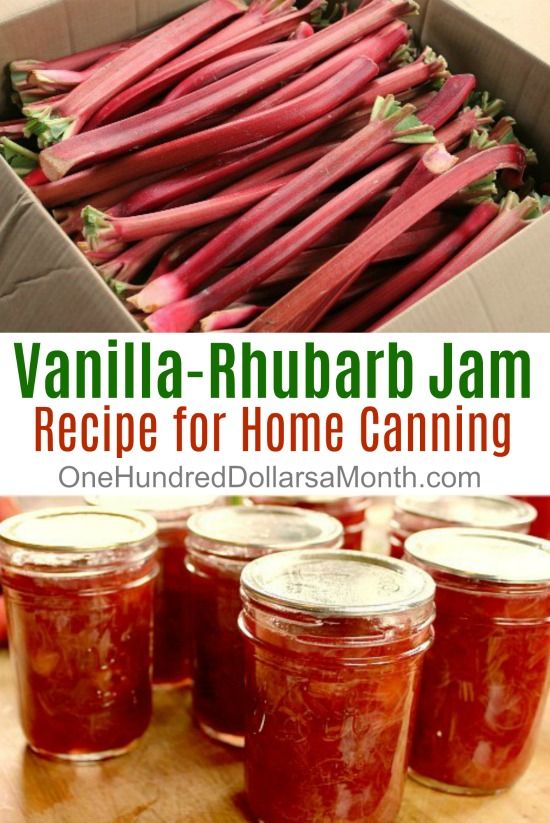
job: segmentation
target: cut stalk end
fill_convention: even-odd
[[[8,164],[19,177],[23,178],[38,166],[38,155],[26,148],[6,137],[0,138],[0,152]]]
[[[106,241],[113,237],[112,226],[108,215],[92,206],[86,206],[81,213],[83,224],[83,234],[91,249],[95,251],[104,246]]]

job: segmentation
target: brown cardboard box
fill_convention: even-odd
[[[112,293],[19,180],[4,164],[0,164],[0,331],[135,331],[139,328]],[[519,120],[524,138],[537,150],[542,166],[550,173],[550,3],[536,0],[444,0],[423,0],[418,26],[422,40],[444,54],[455,71],[473,71],[478,77],[480,86],[507,100],[508,110]],[[438,291],[387,324],[387,331],[550,331],[550,215],[536,223]],[[45,59],[131,35],[175,15],[193,2],[176,0],[94,0],[93,5],[85,0],[0,0],[0,63],[2,67],[13,59],[31,56]],[[0,115],[10,112],[6,85],[0,100]]]

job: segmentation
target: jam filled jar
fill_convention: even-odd
[[[537,514],[536,510],[529,504],[510,497],[454,496],[441,496],[437,497],[399,497],[395,498],[393,516],[390,525],[390,552],[393,557],[402,558],[405,541],[410,535],[419,531],[437,528],[457,526],[504,530],[522,533],[527,533]]]
[[[537,513],[536,518],[530,529],[530,533],[548,540],[550,540],[550,496],[533,496],[529,497],[519,497],[518,499],[523,500],[533,506]]]
[[[439,529],[413,535],[406,542],[406,558],[431,574],[436,582],[436,600],[435,643],[426,656],[411,763],[414,777],[430,786],[455,793],[470,794],[490,794],[508,788],[524,773],[533,753],[550,677],[550,544],[533,537],[512,535],[508,532],[470,529]]]
[[[187,522],[191,514],[205,507],[212,506],[216,501],[216,497],[139,497],[94,499],[88,502],[123,510],[136,509],[151,514],[157,522],[158,530],[157,534],[159,571],[156,581],[154,631],[154,668],[153,681],[155,685],[172,686],[182,686],[191,684],[192,666],[192,644],[190,590],[190,577],[185,567]]]
[[[186,564],[192,576],[195,663],[194,672],[193,703],[195,716],[203,731],[214,738],[233,745],[242,746],[244,737],[244,712],[245,708],[243,643],[238,628],[238,617],[241,607],[239,584],[241,572],[249,561],[262,555],[287,549],[322,548],[338,548],[342,541],[342,527],[338,521],[324,514],[295,508],[268,506],[238,506],[213,508],[193,515],[188,522],[189,534]]]
[[[254,819],[266,823],[365,823],[393,823],[400,807],[411,743],[411,724],[417,698],[422,659],[432,640],[434,582],[423,571],[400,561],[360,552],[286,552],[251,562],[243,572],[241,586],[243,606],[239,624],[245,639],[246,681],[247,692],[245,766],[248,800]]]
[[[149,725],[151,714],[152,643],[154,587],[156,572],[156,522],[146,515],[80,507],[41,510],[7,519],[0,527],[0,558],[10,640],[10,649],[17,676],[21,722],[28,743],[35,752],[54,758],[75,761],[92,761],[125,753],[138,741]]]
[[[328,514],[340,521],[344,530],[343,548],[350,549],[361,549],[363,542],[363,535],[366,523],[366,511],[372,502],[372,498],[356,496],[357,497],[292,496],[288,497],[254,497],[255,501],[260,503],[293,506],[297,506],[301,508],[310,509]]]

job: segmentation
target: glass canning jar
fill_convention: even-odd
[[[149,514],[155,518],[158,528],[157,534],[159,571],[156,581],[155,594],[154,639],[154,660],[153,681],[155,685],[170,686],[190,685],[192,678],[192,645],[190,587],[190,577],[185,567],[187,521],[193,513],[215,504],[217,497],[200,496],[192,497],[179,496],[173,497],[137,496],[133,497],[91,498],[87,501],[91,504],[124,510],[139,510]]]
[[[288,496],[268,497],[253,497],[257,503],[293,506],[323,512],[334,517],[340,521],[344,530],[344,537],[343,548],[350,549],[361,549],[363,542],[363,536],[365,528],[366,511],[372,502],[372,498],[363,496],[345,497],[310,496]]]
[[[536,511],[537,515],[535,520],[530,529],[530,533],[542,538],[550,540],[550,496],[533,496],[523,497],[519,496],[518,499],[532,505]]]
[[[391,823],[397,816],[401,802],[411,742],[411,722],[416,704],[422,659],[432,640],[434,584],[429,575],[404,562],[360,552],[302,551],[253,560],[243,572],[241,589],[243,602],[240,624],[245,640],[247,698],[245,760],[247,794],[254,819],[269,823],[365,823]]]
[[[405,541],[410,535],[422,530],[456,526],[493,529],[527,533],[537,514],[535,509],[529,504],[510,497],[463,496],[411,497],[402,496],[395,499],[392,519],[390,525],[390,552],[393,557],[402,558]]]
[[[21,723],[28,743],[35,752],[54,758],[76,761],[92,761],[125,753],[138,741],[149,725],[151,714],[152,643],[154,579],[157,573],[155,522],[150,516],[81,507],[46,509],[12,517],[0,525],[0,561],[7,611],[11,653],[17,676]]]
[[[249,561],[262,555],[287,549],[322,548],[338,548],[342,541],[342,527],[338,521],[325,514],[294,508],[270,506],[215,507],[193,515],[188,522],[189,533],[186,565],[192,576],[195,660],[193,698],[194,713],[205,734],[232,745],[243,746],[245,712],[243,643],[237,623],[241,605],[239,590],[240,573]]]
[[[413,777],[428,785],[459,794],[490,794],[508,788],[523,774],[531,759],[542,714],[550,676],[550,543],[529,536],[517,536],[508,532],[470,529],[439,529],[416,534],[407,540],[405,557],[430,573],[436,581],[436,600],[435,643],[426,656],[412,756]]]

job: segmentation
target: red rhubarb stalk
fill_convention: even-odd
[[[371,225],[379,221],[409,198],[413,194],[458,163],[458,157],[454,156],[448,152],[444,144],[438,143],[427,149],[423,156],[406,179],[385,204],[374,218]]]
[[[533,219],[540,216],[539,204],[535,198],[529,197],[520,202],[518,196],[511,191],[503,201],[500,212],[492,222],[485,228],[442,268],[425,282],[390,312],[378,321],[371,329],[374,330],[451,280],[484,257],[522,229]]]
[[[188,76],[169,93],[164,99],[166,101],[178,99],[199,89],[205,88],[216,81],[252,65],[267,57],[282,52],[294,44],[291,40],[282,41],[238,52],[221,58],[207,65]]]
[[[383,192],[424,154],[425,146],[410,147],[405,153],[391,159],[322,205],[283,237],[262,250],[241,266],[203,292],[166,309],[162,309],[171,324],[171,330],[181,330],[192,327],[201,316],[232,302],[266,279],[344,220],[348,216]],[[467,109],[454,121],[436,133],[436,137],[440,143],[454,142],[468,134],[477,121],[480,114]],[[210,247],[215,246],[215,240],[169,275],[170,280],[165,280],[171,288],[173,278],[183,274],[187,283],[195,284],[193,269],[197,260],[201,263]],[[438,120],[435,105],[432,110],[432,119]],[[370,165],[370,154],[366,159],[365,165]],[[157,315],[164,322],[160,311]]]
[[[215,312],[201,320],[201,331],[206,332],[223,331],[227,329],[239,327],[244,325],[257,316],[265,309],[261,306],[241,304],[237,304],[219,312]]]
[[[12,120],[8,121],[0,122],[0,137],[7,137],[11,139],[15,139],[22,138],[24,135],[25,120]]]
[[[106,56],[135,44],[141,37],[91,48],[49,61],[27,60],[17,60],[10,63],[9,69],[12,86],[16,87],[27,76],[33,71],[40,69],[48,70],[52,69],[80,71],[89,67]]]
[[[122,49],[108,53],[85,69],[77,71],[72,70],[55,68],[37,69],[30,73],[29,78],[29,83],[46,90],[57,89],[64,91],[72,89],[91,77],[100,67],[112,61],[114,56]]]
[[[487,201],[476,206],[468,216],[455,228],[444,236],[438,243],[407,265],[397,273],[380,284],[362,299],[355,301],[346,308],[334,316],[329,318],[320,325],[318,330],[322,332],[346,332],[365,327],[376,318],[401,301],[456,255],[462,248],[495,218],[499,210],[498,206],[492,201]]]
[[[298,26],[295,33],[291,39],[301,40],[311,36],[315,33],[315,31],[311,24],[306,21],[302,21]]]
[[[40,145],[46,146],[78,133],[94,113],[106,102],[119,92],[128,87],[215,28],[246,10],[245,5],[237,0],[207,0],[171,22],[153,32],[129,48],[121,52],[71,92],[53,108],[46,106],[40,114],[34,112],[28,123],[28,132],[38,135]]]
[[[130,217],[113,217],[90,206],[83,208],[84,235],[92,250],[97,251],[114,241],[129,243],[142,240],[175,231],[179,232],[213,222],[238,213],[256,203],[294,179],[294,174],[226,195],[222,193],[212,198],[183,206],[152,213]]]
[[[145,288],[135,299],[138,306],[146,311],[153,311],[174,301],[180,300],[213,273],[231,260],[261,233],[280,223],[333,184],[356,169],[370,152],[390,141],[410,142],[433,141],[430,131],[413,116],[414,107],[407,105],[402,107],[391,97],[378,100],[373,110],[371,123],[358,133],[336,147],[324,157],[301,172],[288,184],[236,221],[174,272],[159,279]]]
[[[292,99],[315,87],[318,83],[322,82],[347,64],[351,60],[358,56],[368,57],[378,64],[383,57],[394,52],[399,45],[407,41],[409,35],[407,25],[401,21],[393,21],[374,35],[363,39],[344,49],[308,72],[287,84],[282,88],[264,97],[259,101],[248,107],[244,111],[231,119],[236,119],[259,111],[263,111]]]
[[[110,215],[119,217],[136,215],[155,211],[191,194],[195,195],[195,199],[206,197],[219,185],[240,177],[239,182],[225,188],[224,192],[237,191],[248,187],[254,183],[259,183],[283,176],[303,166],[326,153],[330,149],[326,145],[302,150],[266,167],[258,172],[242,177],[243,172],[261,165],[273,155],[280,153],[284,138],[254,152],[246,152],[240,159],[221,165],[217,160],[205,162],[184,170],[178,174],[145,187],[125,199],[120,201],[109,211]]]
[[[48,148],[41,155],[41,166],[51,181],[63,177],[72,169],[110,158],[174,135],[188,125],[263,93],[268,89],[341,49],[363,35],[376,29],[410,7],[410,0],[380,0],[380,2],[354,13],[296,45],[282,54],[266,58],[256,65],[254,72],[245,69],[210,85],[207,97],[202,90],[189,95],[183,101],[175,100],[164,103],[151,110],[137,114],[119,123],[113,123],[71,138]]]
[[[97,267],[104,278],[110,281],[115,280],[119,283],[126,283],[132,281],[146,266],[163,252],[177,238],[177,233],[166,234],[144,240],[133,245],[109,261]]]
[[[354,104],[345,105],[344,101],[349,100],[376,70],[375,63],[363,61],[364,69],[344,70],[330,80],[300,98],[281,105],[269,111],[190,135],[140,151],[111,163],[74,174],[62,180],[36,187],[35,192],[44,205],[56,205],[100,191],[138,177],[180,166],[243,146],[248,142],[255,142],[310,125],[309,134],[316,133],[351,111]]]
[[[82,211],[86,205],[90,205],[98,209],[105,210],[110,209],[120,202],[129,197],[143,186],[144,179],[138,179],[99,193],[92,197],[74,204],[53,209],[53,215],[65,233],[70,234],[81,232],[83,228]],[[152,175],[151,183],[159,176],[163,177],[166,173],[159,175]]]
[[[152,272],[148,282],[153,280],[172,270],[191,254],[207,242],[228,224],[227,220],[205,226],[197,230],[182,236],[178,239],[165,251]]]
[[[314,0],[301,10],[289,10],[293,3],[288,0],[280,3],[276,0],[253,3],[245,14],[173,60],[169,61],[145,78],[112,99],[95,114],[90,123],[93,128],[122,119],[144,108],[146,104],[189,73],[211,62],[219,57],[281,40],[295,31],[300,21],[320,5],[320,0]]]
[[[420,228],[414,227],[406,232],[392,244],[381,251],[373,262],[375,264],[402,259],[416,255],[441,238],[442,234],[448,230],[447,226],[441,224]],[[328,244],[309,249],[300,253],[295,259],[269,277],[265,282],[266,286],[294,279],[301,279],[316,269],[343,248],[345,244]]]
[[[525,153],[518,145],[493,147],[464,161],[423,188],[382,220],[365,231],[360,237],[334,258],[307,278],[251,325],[252,331],[308,331],[315,327],[341,295],[382,249],[398,237],[422,217],[437,207],[454,194],[492,171],[504,168],[523,169],[525,162]]]

